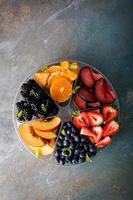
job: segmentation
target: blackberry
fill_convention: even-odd
[[[31,110],[25,109],[22,111],[22,116],[25,121],[28,120],[29,122],[32,118],[32,114]]]
[[[29,84],[24,83],[21,87],[21,92],[20,92],[23,97],[25,98],[29,96],[29,92],[31,88],[27,85]]]
[[[30,88],[37,90],[40,90],[41,88],[36,82],[34,79],[30,79],[27,83],[28,84]]]
[[[24,111],[22,110],[26,108],[29,109],[27,108],[31,109],[30,106],[29,102],[27,101],[22,100],[22,101],[16,103],[18,110],[19,111],[21,110]]]

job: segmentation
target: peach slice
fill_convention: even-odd
[[[46,156],[47,156],[53,153],[54,149],[55,148],[52,148],[47,142],[44,146],[40,147],[36,147],[28,145],[29,149],[33,150],[31,151],[35,153],[39,150],[40,150],[41,154],[41,155]]]
[[[54,138],[50,140],[49,145],[53,148],[55,148],[55,143],[56,139]]]
[[[35,133],[39,136],[45,139],[52,139],[57,137],[56,133],[57,131],[57,129],[53,130],[54,131],[45,132],[41,130],[39,130],[35,128],[34,129]]]
[[[35,75],[35,80],[42,86],[46,86],[48,79],[50,75],[50,73],[46,72],[36,72]]]
[[[35,133],[32,127],[33,126],[29,126],[31,125],[27,123],[24,123],[20,125],[19,128],[19,132],[21,137],[24,141],[26,144],[33,146],[39,147],[44,145],[44,143],[42,139],[37,135]]]
[[[55,129],[60,125],[61,119],[58,117],[56,117],[48,121],[44,120],[36,120],[32,121],[32,125],[34,129],[40,130],[45,132],[49,132],[54,130]]]

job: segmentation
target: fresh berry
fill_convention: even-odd
[[[22,116],[25,122],[26,121],[30,121],[32,118],[32,111],[27,109],[24,109],[22,112]]]
[[[87,115],[89,119],[91,127],[92,126],[97,126],[102,124],[103,122],[103,116],[99,113],[98,113],[94,111],[96,110],[87,112]]]
[[[104,120],[104,121],[108,122],[107,121],[113,120],[118,118],[118,110],[114,108],[111,106],[105,106],[102,110],[102,112]]]
[[[97,99],[103,103],[110,103],[114,102],[115,98],[116,100],[116,95],[111,87],[107,82],[106,80],[102,78],[103,79],[99,79],[97,82],[96,80],[95,88],[95,92]]]
[[[103,129],[103,135],[104,137],[108,136],[112,136],[117,134],[118,133],[120,128],[119,124],[115,121],[113,120],[114,121],[110,121],[106,123]]]
[[[97,99],[92,91],[91,91],[86,87],[81,87],[78,93],[79,93],[79,95],[84,101],[91,102],[95,102]]]
[[[86,127],[83,127],[80,132],[81,136],[82,135],[88,136],[90,140],[92,143],[96,143],[96,136],[94,132],[90,129]]]
[[[89,67],[85,67],[81,69],[80,74],[81,75],[79,75],[81,80],[84,84],[86,87],[92,88],[94,84],[94,81],[92,77],[91,72]]]
[[[96,137],[96,141],[95,141],[97,144],[103,135],[103,130],[101,126],[94,126],[96,127],[92,127],[92,131],[95,133]]]
[[[97,147],[101,148],[106,146],[110,144],[112,140],[109,136],[106,136],[106,137],[100,140],[96,145],[96,147]]]
[[[90,123],[87,112],[79,112],[76,114],[78,115],[73,118],[73,123],[77,128],[81,128],[87,126],[87,128],[90,124]]]
[[[86,101],[82,99],[78,93],[79,92],[77,92],[74,97],[74,101],[78,108],[83,109],[87,108],[86,107]]]

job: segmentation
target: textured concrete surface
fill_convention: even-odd
[[[87,200],[91,199],[96,200],[133,200],[133,135],[132,131],[133,127],[133,81],[132,77],[133,71],[133,42],[132,38],[133,32],[132,20],[133,16],[133,4],[131,0],[110,0],[49,0],[16,0],[0,0],[0,200],[76,200],[78,199]],[[62,58],[76,59],[87,62],[101,70],[110,79],[118,93],[121,105],[122,129],[120,134],[115,137],[112,144],[97,155],[91,164],[87,164],[75,167],[61,167],[35,160],[24,148],[16,136],[12,121],[12,112],[13,100],[18,87],[27,74],[40,64],[56,60]]]

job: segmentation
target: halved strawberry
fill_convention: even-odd
[[[90,121],[90,125],[93,126],[97,126],[102,124],[103,120],[103,116],[99,113],[96,111],[95,110],[87,112],[87,115]]]
[[[112,103],[116,98],[116,96],[113,90],[109,84],[108,84],[106,80],[102,78],[103,79],[98,79],[100,80],[96,81],[95,88],[95,92],[96,96],[98,99],[99,100],[104,103]]]
[[[118,115],[118,110],[114,108],[111,106],[105,106],[104,108],[103,106],[102,113],[104,118],[104,122],[105,120],[106,122],[114,119],[117,119]]]
[[[110,144],[112,140],[109,136],[106,136],[106,137],[102,139],[97,143],[96,144],[97,147],[101,148],[106,146]]]
[[[101,73],[100,73],[96,71],[91,68],[91,72],[92,78],[96,81],[104,77],[103,76]]]
[[[90,122],[88,118],[86,113],[84,112],[79,113],[78,115],[73,118],[73,123],[77,128],[81,128],[86,126],[87,128],[90,124]]]
[[[104,137],[108,136],[112,136],[117,134],[118,133],[120,128],[119,124],[115,121],[113,120],[114,121],[110,121],[106,123],[103,129],[103,135]]]
[[[103,128],[100,126],[94,126],[96,127],[92,127],[93,134],[94,132],[96,136],[96,139],[95,141],[97,144],[102,137],[103,135]]]
[[[81,136],[82,135],[88,136],[91,142],[94,143],[96,142],[96,137],[95,133],[92,132],[89,128],[85,127],[83,127],[80,132]]]
[[[95,102],[97,99],[93,92],[88,89],[88,88],[84,86],[85,87],[81,87],[79,91],[79,94],[80,96],[83,100],[91,102]]]
[[[77,92],[74,97],[75,105],[76,103],[77,107],[81,109],[85,109],[86,107],[86,102],[79,96],[78,92]]]
[[[94,84],[94,81],[92,77],[91,72],[89,67],[85,67],[81,69],[80,74],[80,78],[82,82],[83,82],[86,87],[92,88]]]

